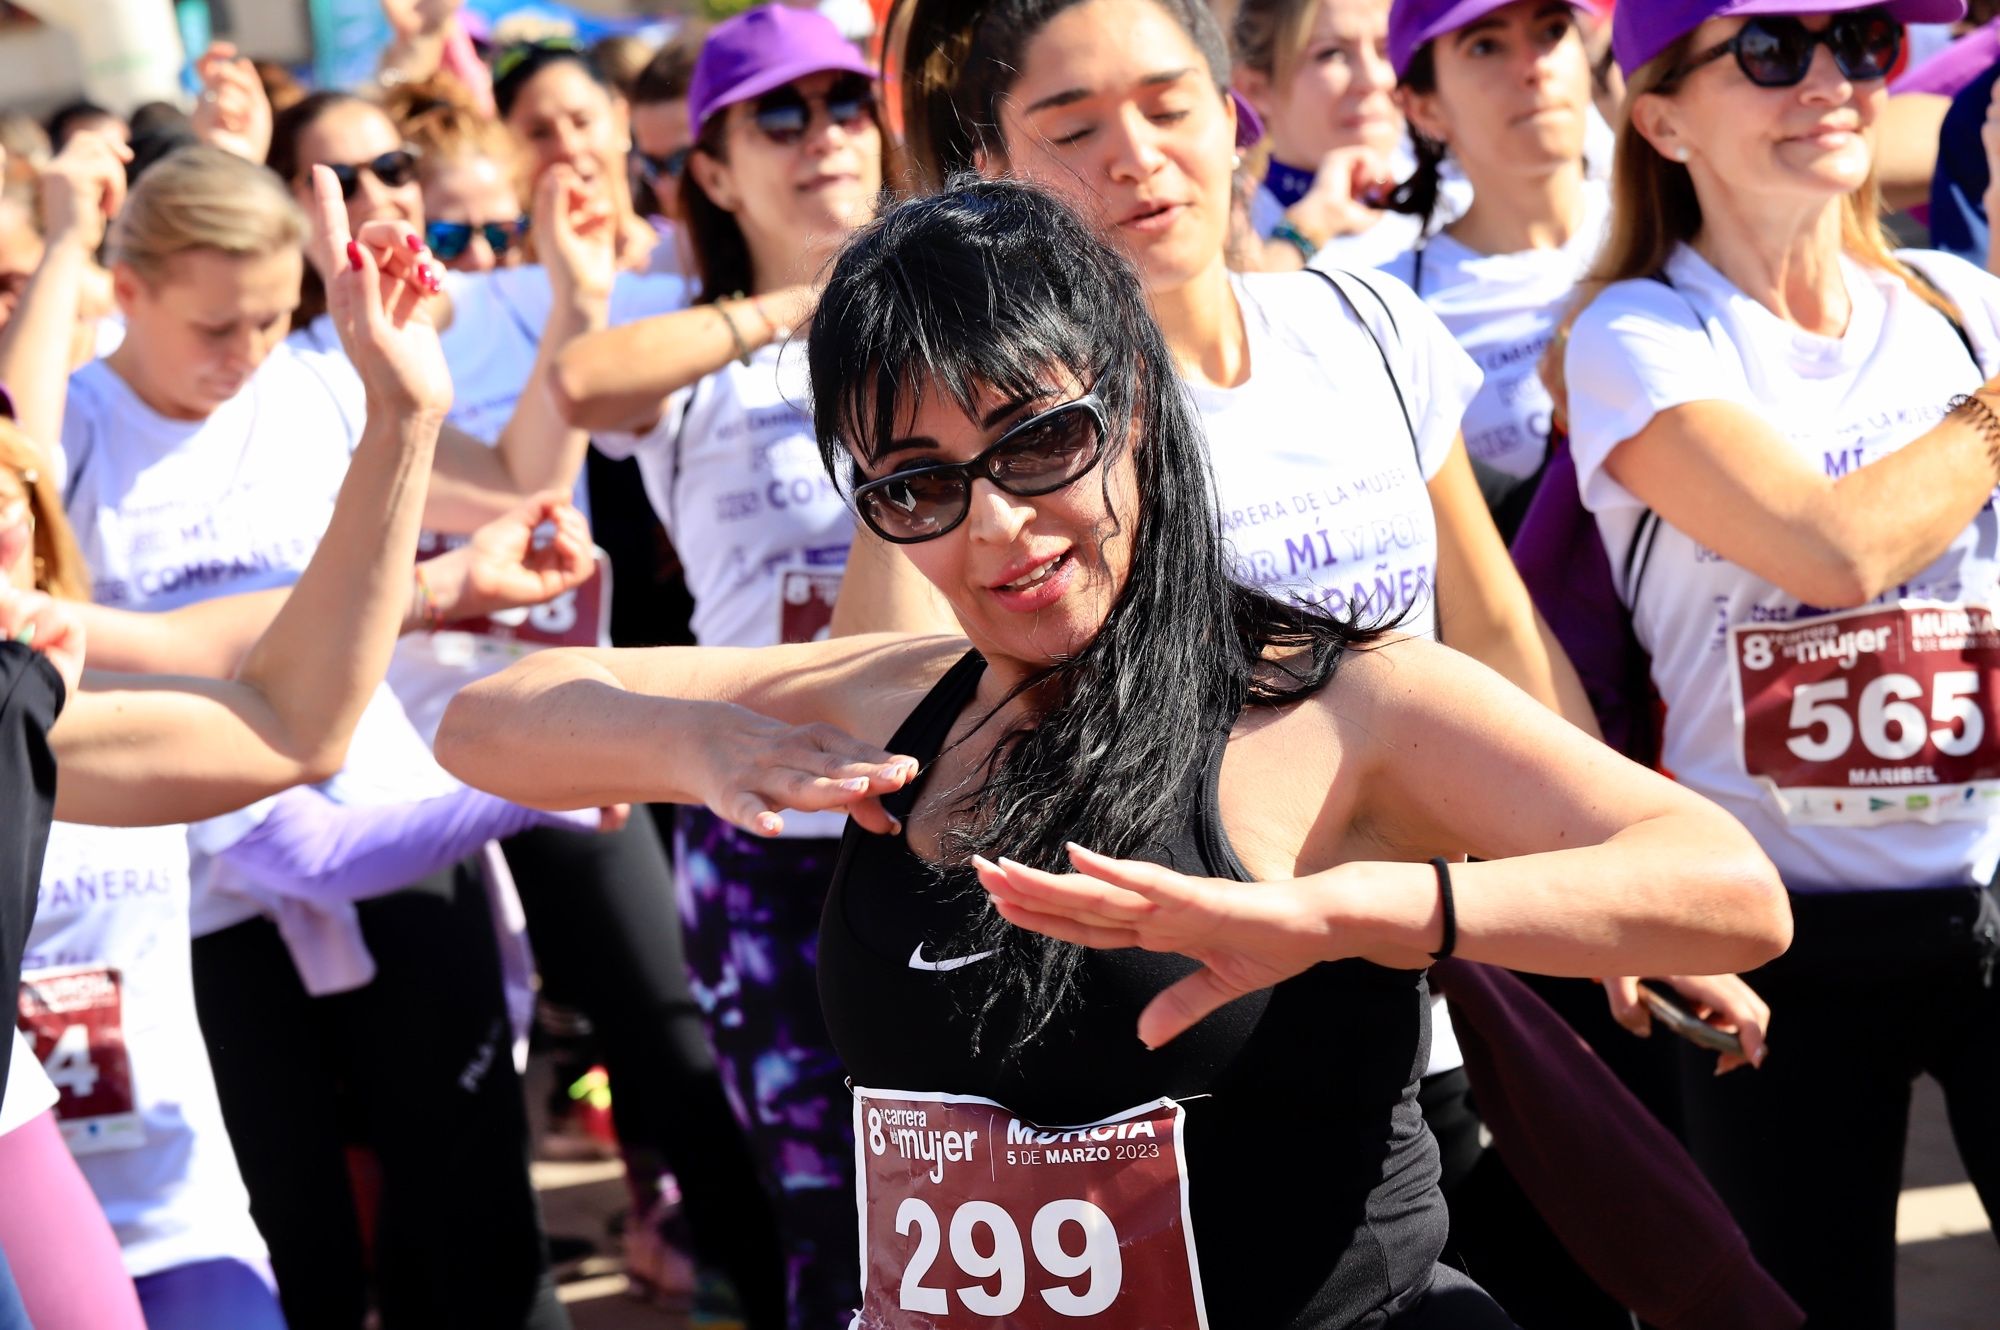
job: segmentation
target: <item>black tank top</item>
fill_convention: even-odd
[[[1133,950],[1088,952],[1067,1008],[1021,1053],[970,1053],[973,1014],[985,981],[976,963],[945,971],[912,965],[919,953],[933,964],[966,936],[985,898],[969,869],[943,874],[914,855],[903,838],[872,835],[849,823],[823,916],[818,960],[821,997],[830,1035],[856,1086],[984,1096],[1031,1120],[1052,1125],[1087,1123],[1164,1096],[1183,1101],[1190,1217],[1211,1330],[1337,1330],[1402,1301],[1427,1284],[1447,1231],[1436,1149],[1414,1098],[1429,1055],[1429,1004],[1425,975],[1354,961],[1326,964],[1227,1007],[1157,1051],[1147,1051],[1135,1036],[1138,1013],[1161,990],[1196,967],[1188,959]],[[1193,874],[1250,882],[1221,829],[1217,797],[1224,733],[1199,771],[1187,773],[1186,816],[1135,856]],[[975,652],[960,660],[910,715],[888,747],[930,765],[972,696],[985,664]],[[889,800],[892,811],[906,817],[922,780]],[[1004,1007],[994,1029],[1010,1028]]]

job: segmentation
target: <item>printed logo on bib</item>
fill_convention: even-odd
[[[1188,1206],[1180,1104],[1163,1098],[1080,1128],[1045,1129],[984,1098],[855,1088],[857,1179],[863,1246],[863,1304],[850,1330],[964,1330],[971,1327],[1047,1330],[1087,1323],[1102,1330],[1207,1327]]]
[[[842,574],[789,569],[781,574],[781,591],[780,642],[789,644],[823,640],[828,636],[834,605],[842,580]]]
[[[61,1129],[72,1153],[80,1155],[135,1148],[144,1144],[144,1128],[138,1115],[122,1016],[122,980],[118,970],[106,967],[71,967],[24,973],[18,1001],[18,1023],[60,1096],[56,1109]]]
[[[1906,600],[1899,606],[1862,608],[1781,625],[1759,624],[1731,628],[1732,679],[1743,768],[1772,791],[1788,820],[1798,824],[1847,825],[1989,819],[2000,812],[2000,740],[1991,715],[2000,680],[2000,624],[1992,607]]]

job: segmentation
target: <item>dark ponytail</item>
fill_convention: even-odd
[[[1068,840],[1116,855],[1132,854],[1187,815],[1187,782],[1244,707],[1292,704],[1327,685],[1347,649],[1371,641],[1374,634],[1312,608],[1271,597],[1236,581],[1220,529],[1203,431],[1134,270],[1056,199],[1022,182],[961,178],[940,194],[900,204],[856,236],[836,264],[815,315],[809,345],[814,421],[823,459],[844,488],[854,474],[852,458],[891,436],[926,396],[942,395],[973,415],[984,391],[1004,399],[1045,394],[1051,382],[1076,380],[1102,399],[1110,429],[1097,478],[1110,513],[1110,474],[1128,452],[1136,471],[1138,514],[1130,538],[1130,574],[1095,637],[1072,657],[1054,662],[1017,688],[1007,701],[1032,691],[1038,702],[1032,720],[998,737],[979,786],[958,801],[943,840],[945,865],[959,868],[976,852],[1064,872]],[[1080,952],[982,912],[970,948],[997,952],[974,1040],[998,1027],[1008,1052],[1019,1052],[1058,1013],[1071,991]],[[1100,537],[1120,535],[1113,515]]]
[[[1447,156],[1446,144],[1421,133],[1412,122],[1408,127],[1415,160],[1415,168],[1409,178],[1398,184],[1383,203],[1385,210],[1416,216],[1425,234],[1429,232],[1440,201],[1443,182],[1442,168]],[[1413,93],[1428,94],[1436,91],[1435,43],[1426,43],[1414,53],[1399,86]]]

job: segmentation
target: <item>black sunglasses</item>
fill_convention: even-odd
[[[416,154],[408,148],[400,148],[383,153],[370,161],[355,164],[337,163],[326,163],[339,183],[343,200],[351,200],[359,189],[361,173],[366,172],[375,176],[387,188],[400,188],[409,184],[416,178],[417,161]]]
[[[857,486],[852,497],[857,513],[872,531],[889,542],[908,545],[936,538],[954,530],[969,513],[973,481],[983,478],[1009,494],[1026,498],[1045,495],[1069,485],[1091,470],[1100,459],[1106,431],[1103,404],[1093,392],[1017,422],[969,463],[916,466]]]
[[[1819,33],[1807,29],[1799,17],[1751,17],[1733,37],[1691,58],[1674,77],[1676,81],[1732,53],[1745,77],[1760,88],[1795,87],[1807,77],[1817,46],[1826,45],[1844,79],[1868,82],[1886,77],[1902,51],[1903,29],[1885,9],[1874,8],[1838,14]]]
[[[793,146],[803,139],[811,124],[813,105],[823,105],[831,122],[844,130],[852,130],[873,114],[876,102],[874,84],[866,78],[856,75],[835,81],[822,98],[807,98],[795,85],[787,85],[755,99],[751,105],[751,119],[757,130],[777,146]]]
[[[691,147],[683,146],[663,156],[654,156],[634,150],[632,154],[642,176],[648,183],[656,185],[664,181],[678,181],[683,172]]]
[[[433,220],[426,223],[425,242],[440,261],[450,262],[458,258],[467,250],[476,231],[482,234],[496,257],[504,257],[513,246],[525,238],[530,226],[530,218],[525,215],[511,221],[482,223],[476,227],[472,223]]]

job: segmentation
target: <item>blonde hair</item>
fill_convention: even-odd
[[[88,601],[92,598],[87,568],[66,517],[61,498],[40,449],[12,419],[0,418],[0,465],[15,471],[24,484],[34,524],[33,555],[36,589],[62,600]]]
[[[128,265],[149,282],[162,279],[175,256],[194,250],[211,250],[234,256],[259,256],[302,247],[307,235],[305,217],[274,172],[221,149],[199,146],[180,149],[148,168],[126,200],[111,231],[112,260]]]
[[[1694,49],[1695,33],[1689,32],[1629,77],[1618,127],[1611,186],[1612,204],[1608,235],[1588,276],[1581,282],[1540,367],[1560,417],[1566,415],[1567,397],[1563,360],[1573,322],[1609,285],[1660,274],[1679,245],[1693,241],[1704,223],[1700,203],[1688,167],[1665,157],[1637,130],[1631,111],[1638,98],[1647,94],[1671,95],[1675,78]],[[1866,180],[1841,201],[1841,247],[1844,254],[1861,264],[1894,275],[1916,295],[1957,323],[1963,320],[1951,302],[1896,257],[1882,219],[1883,208],[1879,182],[1872,168]]]
[[[1289,84],[1303,56],[1321,0],[1240,0],[1230,25],[1230,42],[1236,63],[1267,76],[1275,94]]]
[[[436,101],[417,113],[398,120],[407,142],[417,151],[419,178],[427,185],[446,167],[470,159],[486,158],[496,163],[524,195],[527,172],[515,136],[503,123],[480,114],[475,108],[450,101]]]

